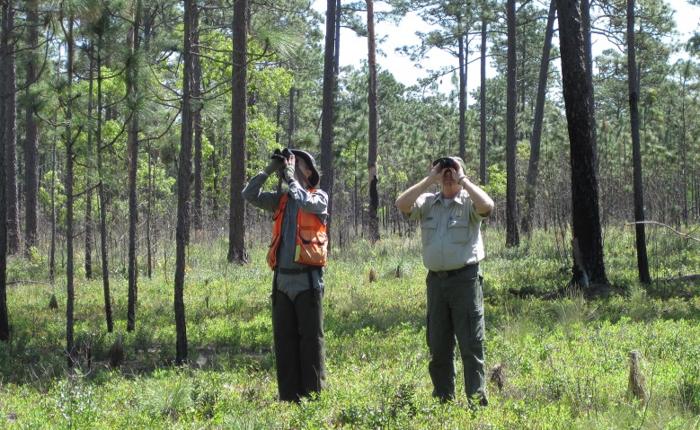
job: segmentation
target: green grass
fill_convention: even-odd
[[[542,231],[516,249],[504,248],[503,232],[490,229],[485,232],[488,256],[484,268],[486,282],[487,366],[505,365],[506,382],[502,391],[489,382],[491,406],[473,413],[467,408],[459,372],[457,376],[458,401],[448,405],[432,400],[425,340],[425,271],[421,263],[418,239],[388,238],[373,247],[361,241],[333,254],[326,276],[325,320],[329,387],[317,398],[297,406],[277,402],[269,302],[271,275],[265,265],[263,248],[251,249],[251,264],[241,267],[225,264],[226,244],[222,241],[190,248],[186,292],[190,366],[173,367],[175,336],[172,309],[172,259],[166,264],[159,260],[153,280],[140,275],[136,332],[125,334],[126,282],[119,274],[112,277],[116,334],[105,334],[101,280],[87,281],[80,275],[76,285],[76,342],[91,353],[91,369],[84,360],[75,375],[66,371],[63,353],[65,330],[65,295],[60,281],[53,290],[47,283],[20,283],[11,285],[8,298],[13,335],[10,344],[0,344],[0,428],[243,428],[467,428],[484,429],[697,428],[700,417],[700,285],[657,282],[644,289],[637,283],[633,231],[606,231],[606,260],[609,279],[623,293],[590,302],[574,292],[558,300],[516,297],[508,290],[553,291],[569,282],[569,262],[550,234]],[[656,232],[649,249],[653,275],[659,278],[700,272],[700,245]],[[639,350],[650,399],[647,405],[627,395],[628,354],[632,350]],[[10,259],[10,279],[43,281],[46,277],[45,260],[37,252],[31,260]],[[123,336],[127,362],[118,370],[108,368],[108,351],[117,336]],[[60,309],[50,310],[47,303],[55,291]],[[378,273],[378,282],[368,283],[370,267]]]

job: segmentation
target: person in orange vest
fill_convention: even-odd
[[[307,151],[286,149],[282,152],[276,151],[267,167],[251,179],[242,192],[244,198],[254,206],[273,213],[273,224],[272,239],[267,257],[268,266],[274,271],[272,291],[272,314],[275,356],[279,397],[281,401],[299,402],[301,398],[320,392],[325,383],[325,363],[322,299],[324,286],[323,279],[323,268],[326,264],[327,252],[326,222],[328,215],[328,195],[318,188],[320,177],[312,156]],[[260,191],[268,177],[277,171],[287,185],[286,190],[267,192]]]

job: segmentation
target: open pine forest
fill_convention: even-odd
[[[700,33],[683,23],[700,15],[699,0],[149,0],[0,0],[0,429],[315,429],[319,428],[402,429],[687,429],[700,427]],[[432,160],[456,155],[465,161],[464,174],[496,202],[481,228],[486,257],[480,264],[483,275],[485,374],[489,406],[475,407],[465,396],[462,361],[456,353],[456,399],[444,403],[433,397],[427,340],[424,229],[398,209],[397,196],[429,175]],[[328,263],[323,270],[326,387],[296,402],[279,401],[271,298],[273,274],[266,261],[274,217],[244,200],[242,190],[283,147],[312,153],[328,200]],[[265,183],[264,190],[288,192],[293,181],[281,173]]]

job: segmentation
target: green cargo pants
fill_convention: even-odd
[[[457,271],[447,272],[429,272],[426,279],[427,289],[427,341],[431,356],[429,366],[429,371],[434,387],[433,395],[443,400],[453,399],[455,388],[454,350],[456,337],[460,352],[464,369],[464,382],[466,394],[470,402],[475,401],[485,406],[487,402],[485,386],[484,359],[484,327],[483,284],[478,263]]]

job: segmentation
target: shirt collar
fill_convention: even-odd
[[[460,205],[464,205],[466,200],[467,194],[464,190],[460,190],[460,192],[452,199],[445,199],[440,191],[434,194],[434,198],[430,205],[434,205],[438,202],[441,202],[441,204],[446,205],[448,201],[452,201]]]

